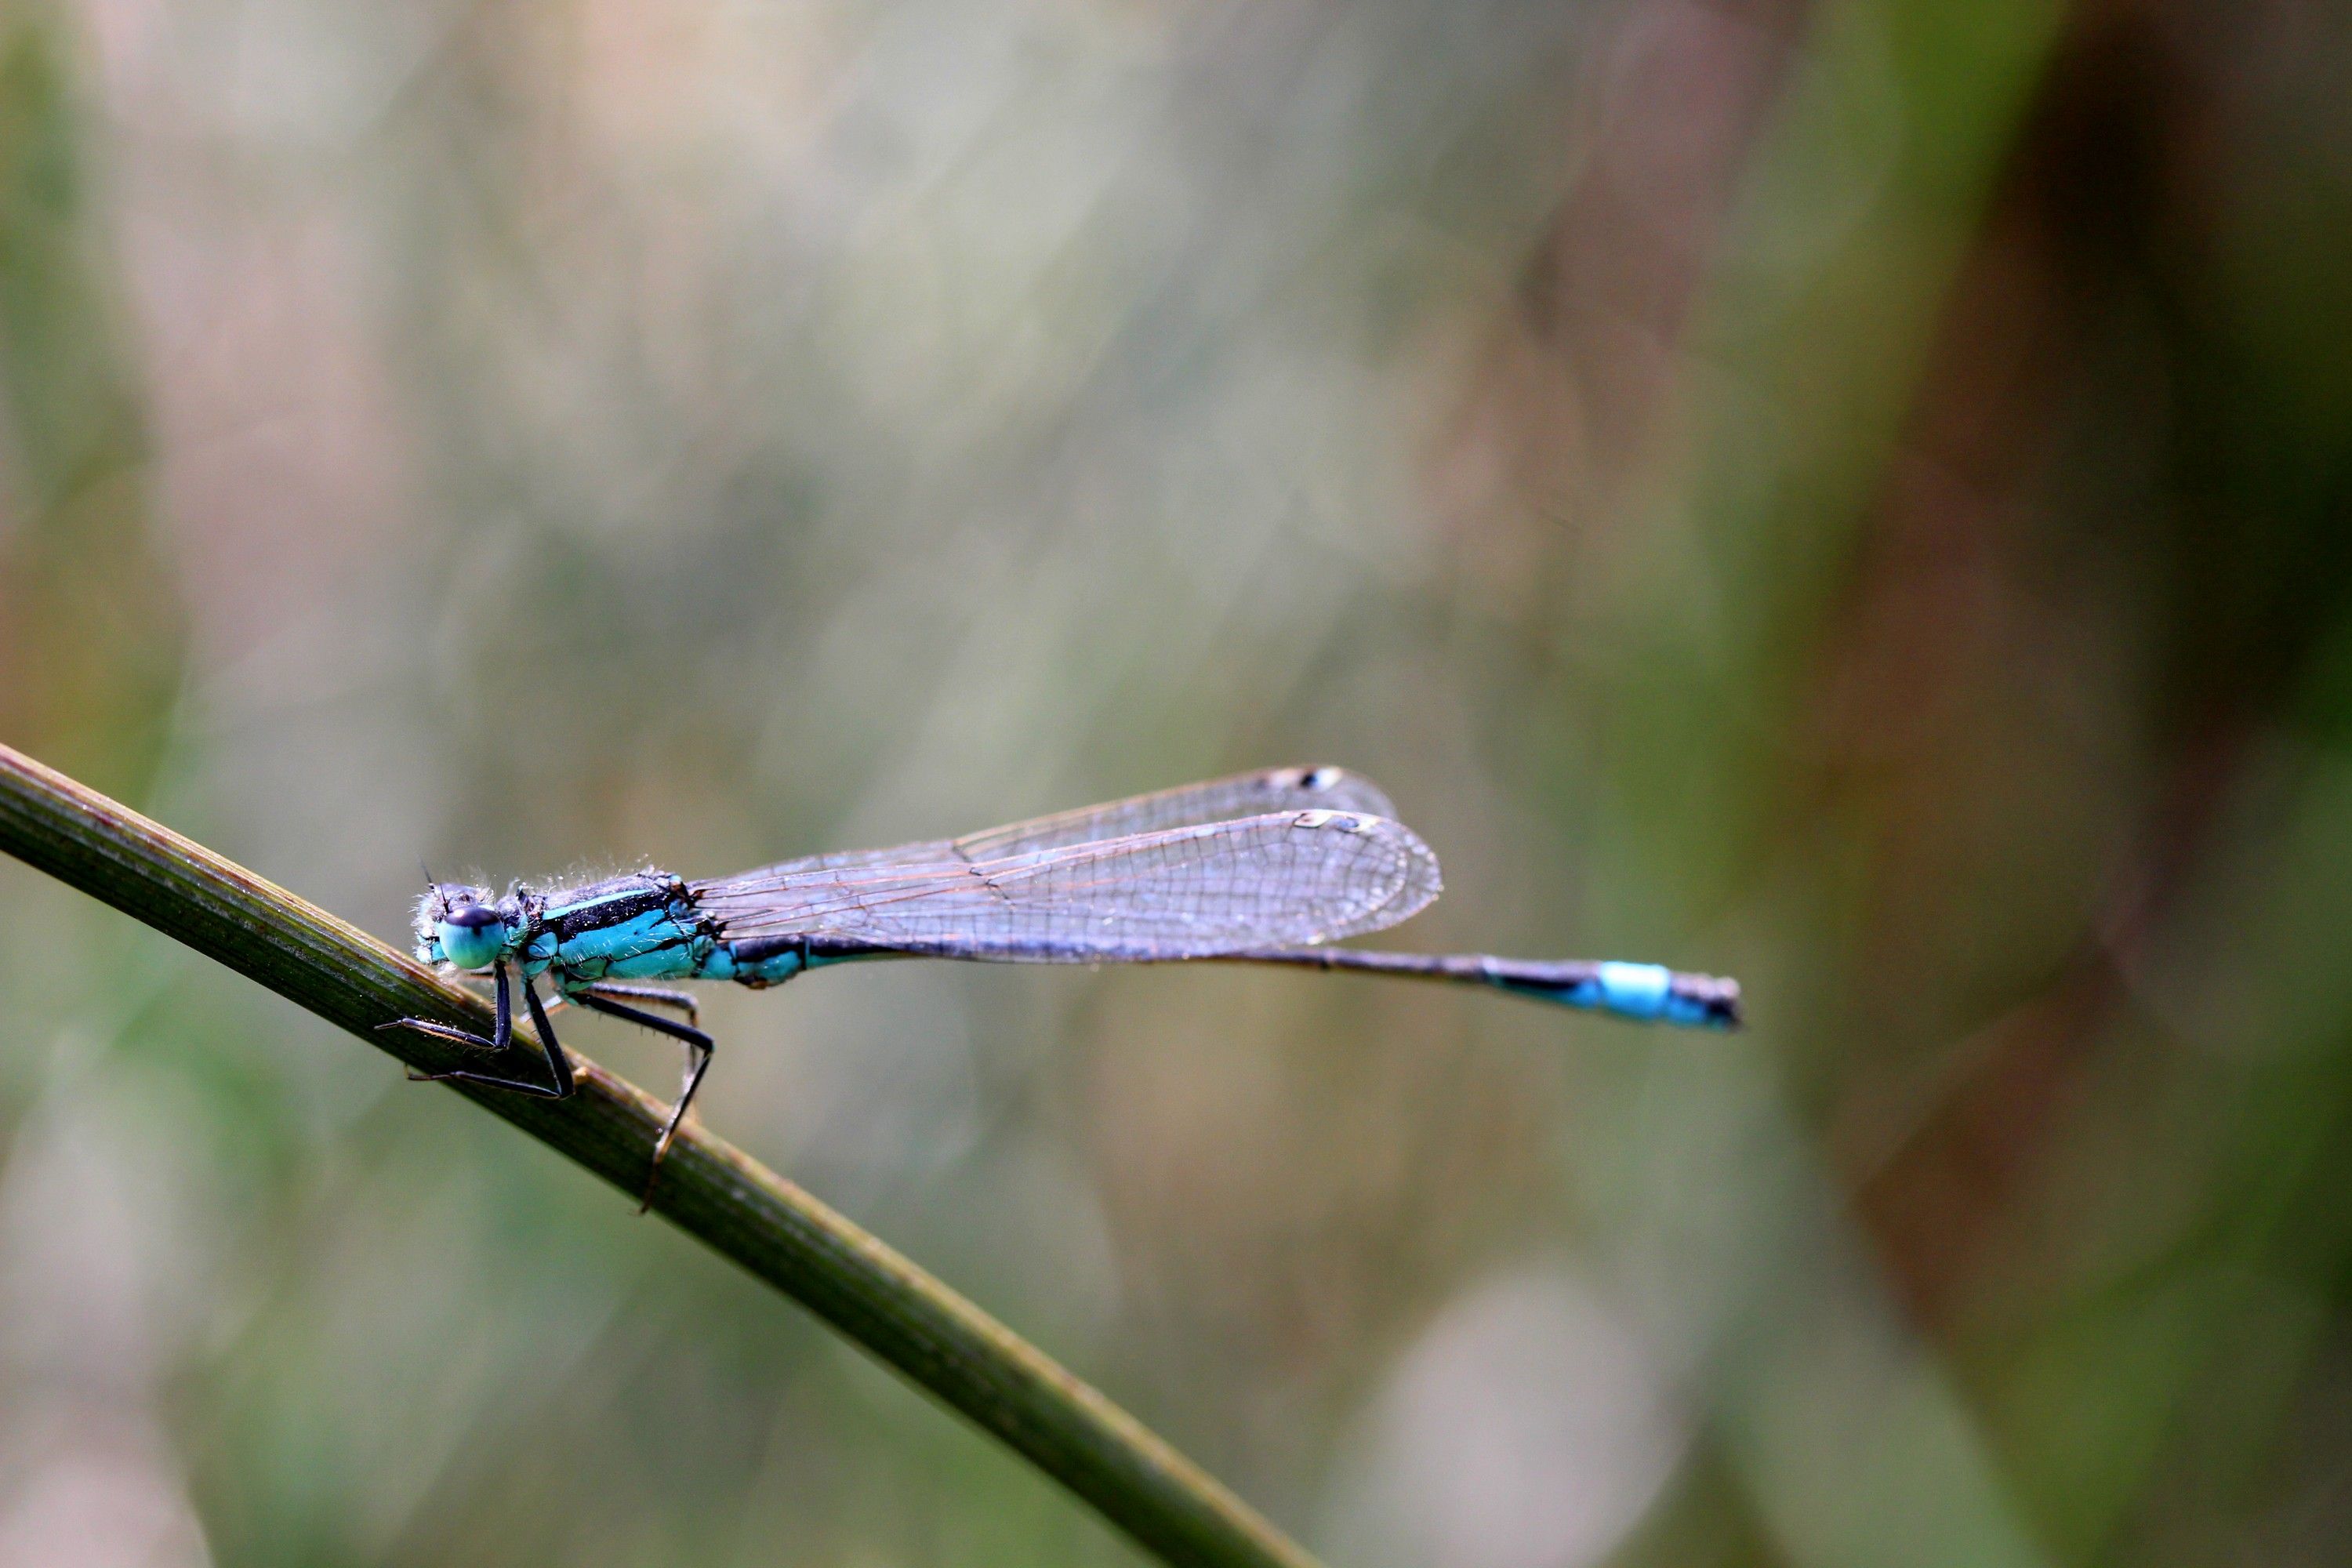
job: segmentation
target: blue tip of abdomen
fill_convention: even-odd
[[[1673,1000],[1672,973],[1661,965],[1612,962],[1598,964],[1592,984],[1595,994],[1594,1005],[1625,1017],[1647,1021],[1664,1020]]]
[[[1551,985],[1508,978],[1500,982],[1507,989],[1564,1005],[1602,1012],[1629,1020],[1696,1027],[1733,1028],[1740,1023],[1738,989],[1734,983],[1704,976],[1680,974],[1661,965],[1604,961],[1571,981]]]

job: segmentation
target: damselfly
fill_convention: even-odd
[[[558,1000],[610,1015],[683,1041],[688,1054],[681,1092],[653,1152],[656,1174],[713,1055],[692,994],[651,981],[730,981],[759,989],[845,960],[898,957],[1073,963],[1219,961],[1342,970],[1480,985],[1635,1020],[1729,1028],[1740,1021],[1737,983],[1646,964],[1381,952],[1323,945],[1400,922],[1426,906],[1441,890],[1437,859],[1370,782],[1336,767],[1266,771],[1173,789],[942,840],[809,857],[714,879],[688,880],[655,868],[579,886],[541,889],[518,882],[500,899],[478,886],[430,883],[415,913],[418,959],[493,980],[496,1020],[490,1038],[415,1016],[392,1023],[508,1058],[512,1046],[511,971],[545,1051],[543,1078],[460,1068],[429,1076],[562,1100],[574,1083],[537,985],[547,975]],[[673,1008],[684,1022],[646,1010]]]

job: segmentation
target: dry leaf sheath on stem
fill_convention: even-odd
[[[772,1285],[1069,1489],[1142,1545],[1172,1563],[1311,1566],[1315,1560],[1237,1498],[1108,1400],[879,1240],[719,1138],[684,1129],[667,1156],[653,1206],[674,1224]],[[350,925],[151,820],[0,744],[0,848],[226,964],[404,1062],[428,1072],[454,1065],[457,1049],[411,1031],[378,1032],[378,1025],[412,1014],[487,1032],[488,1005]],[[579,1092],[560,1103],[456,1085],[449,1086],[634,1197],[643,1185],[664,1107],[650,1095],[572,1052]]]

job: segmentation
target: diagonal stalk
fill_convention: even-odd
[[[1264,1518],[1110,1401],[877,1238],[717,1137],[697,1128],[681,1128],[666,1159],[652,1206],[676,1225],[768,1282],[1064,1485],[1150,1551],[1173,1563],[1314,1568],[1314,1560]],[[411,1014],[487,1032],[488,1005],[341,921],[146,817],[0,744],[0,848],[173,937],[412,1066],[430,1072],[457,1064],[460,1051],[414,1031],[376,1032],[381,1024]],[[561,1102],[450,1086],[635,1198],[643,1185],[665,1109],[654,1097],[572,1052],[579,1092]]]

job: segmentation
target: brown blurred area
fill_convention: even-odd
[[[425,860],[496,879],[651,859],[688,873],[958,828],[1263,763],[1339,761],[1380,778],[1447,864],[1446,900],[1405,934],[1426,945],[1658,960],[1741,975],[1754,1026],[1724,1041],[1308,976],[894,968],[714,998],[709,1120],[1066,1358],[1339,1564],[2335,1563],[2352,1541],[2352,973],[2338,954],[2352,912],[2352,35],[2326,6],[1493,0],[1175,7],[1097,0],[329,6],[0,0],[0,734],[392,937]],[[1129,1551],[1063,1498],[763,1295],[472,1113],[21,868],[0,879],[0,1562],[1124,1562]],[[656,1046],[582,1025],[580,1049],[666,1079]]]

